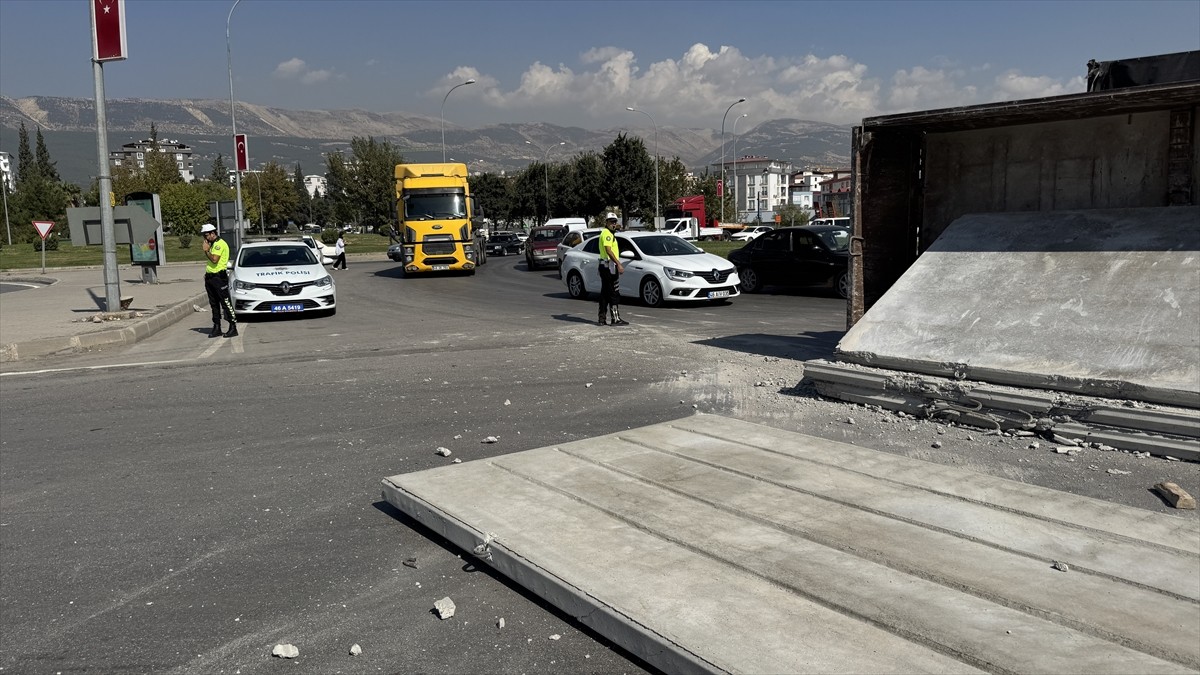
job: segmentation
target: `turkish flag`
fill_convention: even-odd
[[[91,0],[91,18],[93,33],[93,60],[98,61],[121,60],[127,59],[126,31],[124,5],[126,0]]]
[[[245,134],[235,134],[236,166],[236,170],[240,172],[248,171],[248,157],[247,138]]]

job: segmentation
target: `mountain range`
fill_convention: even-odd
[[[237,132],[247,134],[252,167],[274,160],[289,169],[299,162],[304,173],[324,173],[324,154],[348,148],[351,137],[370,137],[395,143],[408,162],[442,161],[442,125],[440,119],[398,112],[378,113],[359,110],[288,110],[238,102],[236,112]],[[585,150],[600,152],[620,133],[643,137],[650,154],[655,152],[655,131],[644,123],[615,129],[592,130],[541,123],[523,124],[509,123],[469,129],[445,124],[445,154],[479,172],[516,171],[537,160],[561,161]],[[193,148],[194,173],[205,177],[218,153],[232,165],[231,121],[228,101],[209,99],[116,99],[105,102],[109,150],[149,137],[152,123],[161,139],[185,143]],[[63,179],[86,186],[97,172],[94,100],[86,98],[40,97],[13,98],[0,96],[0,149],[16,156],[18,127],[24,123],[32,142],[40,127],[48,149]],[[743,130],[735,139],[730,129],[725,134],[724,160],[729,163],[737,156],[756,156],[792,162],[795,167],[848,167],[851,153],[851,127],[797,119],[774,119]],[[661,127],[657,131],[657,153],[665,158],[678,157],[690,169],[701,172],[723,160],[720,130]]]

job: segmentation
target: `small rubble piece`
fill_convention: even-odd
[[[1193,510],[1197,508],[1197,503],[1195,498],[1190,494],[1184,490],[1176,483],[1164,481],[1155,485],[1154,489],[1160,493],[1175,509],[1186,509]]]
[[[553,634],[549,636],[550,641],[551,640],[555,640],[556,641],[561,639],[561,635],[557,634]]]
[[[403,565],[414,569],[418,569],[418,561],[416,557],[406,558],[402,563]]]
[[[498,438],[494,436],[488,436],[480,441],[481,443],[488,444],[498,443]]]
[[[846,419],[846,424],[852,425],[856,425],[855,419],[851,417]]]
[[[587,383],[585,383],[585,388],[591,388],[593,385],[593,383],[589,382]]]
[[[493,532],[488,532],[485,536],[483,542],[474,547],[473,552],[475,556],[485,559],[491,559],[491,551],[490,544],[495,540],[496,536]]]
[[[503,629],[505,626],[505,619],[502,617],[497,620],[496,625],[498,629]]]
[[[1111,468],[1106,470],[1106,473],[1112,475],[1128,475],[1132,472],[1113,468]]]
[[[204,310],[198,305],[193,303],[192,307],[195,312],[201,312]]]
[[[296,658],[299,653],[298,648],[291,644],[276,644],[272,650],[272,655],[278,657],[288,659]]]
[[[1065,445],[1076,446],[1080,444],[1074,439],[1067,437],[1061,436],[1057,434],[1051,434],[1054,442]]]
[[[1035,442],[1030,443],[1028,446],[1029,449],[1039,449],[1040,447],[1040,443],[1035,441]]]
[[[444,457],[448,456],[452,453],[448,448],[442,447],[438,447],[435,452],[439,455]]]
[[[510,406],[511,405],[511,401],[508,399],[507,398],[504,402],[505,407],[506,406]]]
[[[462,460],[459,458],[454,458],[451,463],[458,464],[462,463]]]
[[[756,381],[754,384],[755,387],[760,387],[765,386],[765,382],[761,381]]]
[[[1054,561],[1051,567],[1056,570],[1066,572],[1070,570],[1069,565],[1060,561]]]
[[[1066,447],[1056,447],[1054,451],[1058,454],[1069,454],[1073,448]]]
[[[934,441],[930,446],[936,449],[942,447],[942,443],[939,441]]]
[[[440,619],[444,620],[453,617],[456,608],[454,602],[448,597],[446,597],[434,603],[434,608]]]
[[[362,649],[360,645],[356,643],[350,647],[349,652],[350,656],[357,656],[362,653]]]

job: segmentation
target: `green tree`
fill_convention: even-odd
[[[659,173],[660,197],[663,208],[681,197],[691,195],[693,181],[688,175],[687,168],[677,155],[670,160],[660,159]]]
[[[355,214],[353,199],[353,176],[341,151],[334,151],[326,155],[326,178],[327,182],[326,195],[329,222],[336,225],[344,225],[353,221]],[[395,198],[390,196],[389,204]]]
[[[56,168],[56,163],[52,161],[45,143],[41,128],[38,126],[36,137],[35,171],[52,183],[61,183],[61,179]]]
[[[572,213],[589,218],[597,217],[603,212],[607,204],[605,185],[605,172],[602,158],[594,152],[588,151],[576,156],[572,163],[573,180],[568,196]]]
[[[146,191],[161,194],[166,185],[185,182],[179,170],[177,162],[172,153],[165,152],[159,143],[156,125],[151,123],[150,149],[145,155],[145,179]]]
[[[228,169],[224,163],[222,154],[218,153],[213,163],[209,176],[210,181],[224,185],[228,185]]]
[[[34,157],[29,144],[29,137],[27,131],[22,121],[18,133],[19,139],[16,174],[14,187],[19,187],[20,183],[25,179],[31,177],[36,173]]]
[[[310,197],[304,181],[304,176],[300,164],[296,163],[292,179],[294,192],[296,193],[296,207],[291,215],[291,220],[296,223],[304,223],[313,222],[312,217],[313,213],[312,206],[313,197]]]
[[[786,204],[776,208],[775,212],[780,218],[779,226],[800,226],[807,225],[812,215],[812,211],[793,204]]]
[[[199,227],[210,219],[207,194],[200,184],[189,184],[180,182],[164,186],[160,196],[160,201],[163,223],[173,234],[198,234]]]
[[[372,137],[364,138],[355,137],[351,141],[351,150],[354,156],[354,188],[352,193],[357,203],[356,214],[358,224],[370,228],[381,228],[394,221],[395,183],[395,166],[404,162],[403,155],[389,140],[377,141]]]
[[[622,133],[603,150],[603,163],[605,171],[606,197],[609,204],[617,206],[625,219],[636,216],[646,221],[646,216],[652,213],[654,201],[654,164],[641,138],[632,138]]]
[[[483,211],[483,216],[495,222],[508,224],[512,223],[511,212],[511,180],[498,174],[490,173],[470,177],[469,184],[476,203]]]
[[[267,227],[283,227],[287,225],[290,214],[294,211],[296,204],[296,197],[291,180],[284,168],[275,162],[270,162],[259,171],[246,174],[243,184],[243,200],[247,218],[252,226],[256,224]]]

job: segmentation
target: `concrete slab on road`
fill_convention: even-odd
[[[1155,673],[1200,672],[1200,523],[719,416],[698,415],[675,422],[383,479],[385,500],[644,660],[666,672],[1030,672]]]

